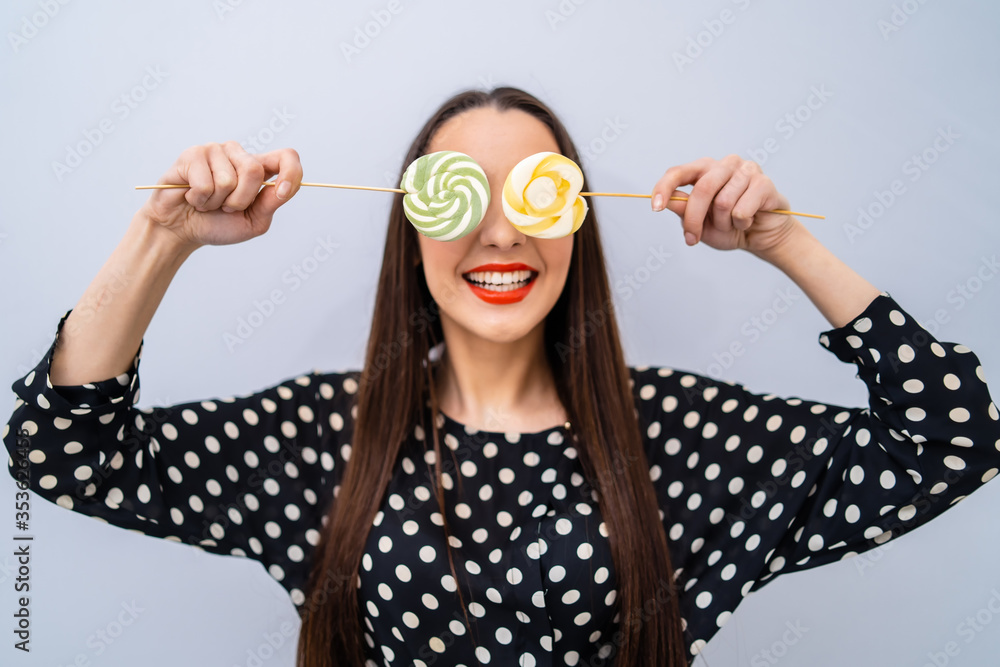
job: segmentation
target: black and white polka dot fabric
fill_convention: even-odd
[[[687,652],[693,658],[749,594],[782,575],[857,555],[932,519],[995,476],[1000,465],[1000,424],[978,358],[967,347],[935,340],[883,292],[853,322],[820,334],[819,341],[844,362],[854,363],[871,396],[867,408],[847,408],[750,392],[741,386],[667,368],[630,368],[647,460],[620,459],[617,465],[646,465],[656,489],[681,596]],[[529,666],[589,664],[614,653],[621,616],[616,606],[616,575],[593,489],[583,476],[573,435],[561,426],[535,433],[474,432],[444,415],[437,415],[445,443],[446,508],[458,580],[450,575],[426,435],[418,426],[402,448],[395,473],[371,528],[361,565],[359,599],[370,665],[492,664]],[[52,348],[34,370],[13,384],[17,407],[2,437],[11,454],[22,429],[30,440],[31,489],[59,505],[144,534],[191,544],[210,552],[258,559],[301,609],[313,548],[351,452],[357,371],[305,374],[251,395],[138,410],[140,345],[129,373],[89,385],[52,387],[48,374]],[[468,608],[471,633],[457,601],[459,586]]]

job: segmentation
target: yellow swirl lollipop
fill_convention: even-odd
[[[547,239],[562,238],[580,229],[588,211],[588,205],[580,194],[583,184],[582,172],[576,163],[563,155],[551,152],[541,152],[523,159],[511,170],[504,184],[502,204],[506,216],[513,226],[527,235]]]

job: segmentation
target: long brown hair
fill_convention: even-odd
[[[621,348],[594,207],[576,234],[565,288],[545,321],[545,347],[559,396],[571,422],[576,446],[587,482],[594,489],[606,525],[617,578],[617,604],[622,634],[614,664],[681,667],[688,664],[673,572],[659,508],[646,463],[627,368]],[[436,475],[436,495],[442,518],[445,514],[433,365],[427,357],[443,337],[436,306],[425,281],[416,231],[404,216],[401,193],[393,200],[364,366],[359,380],[351,455],[337,494],[341,501],[332,503],[314,553],[297,652],[299,667],[331,667],[335,665],[361,665],[365,663],[358,601],[359,569],[367,537],[391,479],[402,444],[418,423],[432,438]],[[519,110],[536,117],[551,130],[562,154],[579,163],[579,156],[564,126],[542,102],[518,88],[500,87],[490,91],[465,91],[450,98],[431,116],[411,145],[401,169],[423,154],[441,123],[463,112],[482,107]],[[455,576],[451,547],[447,547],[449,563]],[[658,594],[666,586],[666,599]]]

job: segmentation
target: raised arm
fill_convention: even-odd
[[[827,250],[794,216],[764,212],[770,210],[789,210],[789,203],[755,162],[731,155],[721,160],[704,158],[668,169],[653,189],[653,210],[669,209],[681,217],[686,240],[690,246],[701,241],[718,250],[744,249],[782,270],[799,286],[834,327],[843,326],[877,297],[880,291]],[[669,201],[670,196],[689,196],[685,192],[676,190],[680,185],[694,185],[687,201]]]
[[[191,188],[156,190],[134,216],[125,235],[65,321],[52,359],[51,380],[55,385],[80,385],[110,378],[127,371],[146,330],[173,277],[187,257],[200,246],[238,243],[265,233],[277,208],[296,192],[303,174],[297,153],[289,148],[255,156],[248,153],[235,141],[191,147],[185,151],[157,183],[190,184]],[[264,179],[278,174],[277,192],[273,187],[260,188]]]
[[[341,473],[342,447],[348,443],[357,378],[347,373],[307,373],[249,395],[144,409],[135,408],[139,393],[138,372],[144,333],[169,284],[184,260],[199,246],[236,243],[265,233],[277,208],[295,193],[302,176],[298,156],[290,148],[252,157],[234,142],[192,147],[184,152],[159,183],[191,184],[191,188],[156,191],[134,216],[123,238],[74,309],[62,316],[49,350],[33,370],[13,383],[15,409],[3,432],[11,476],[38,495],[66,508],[148,535],[191,544],[214,553],[257,558],[300,604],[305,580],[304,550],[287,548],[317,541],[319,523],[336,476]],[[261,189],[262,180],[276,174],[278,186]]]
[[[991,397],[979,358],[965,345],[936,340],[887,293],[878,290],[833,255],[793,216],[763,212],[791,207],[757,165],[733,155],[719,161],[706,158],[669,169],[653,189],[653,210],[668,208],[680,216],[688,245],[702,241],[719,250],[744,249],[776,266],[794,280],[834,327],[819,336],[819,342],[845,363],[854,364],[870,395],[866,407],[845,407],[748,391],[741,385],[665,368],[637,368],[633,380],[645,430],[650,473],[659,497],[679,582],[687,594],[681,601],[693,655],[723,626],[742,599],[779,575],[854,557],[933,519],[995,477],[1000,469],[1000,413]],[[688,195],[674,188],[694,184],[688,201],[667,201],[670,195]]]

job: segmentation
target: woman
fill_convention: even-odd
[[[842,361],[855,364],[871,395],[869,407],[851,409],[765,395],[687,372],[624,365],[595,214],[568,238],[543,240],[523,235],[504,218],[500,203],[501,184],[518,160],[544,150],[579,159],[563,126],[540,101],[515,88],[453,96],[432,116],[410,147],[404,166],[423,154],[444,149],[466,153],[484,167],[493,195],[483,223],[462,239],[444,243],[418,235],[403,215],[400,195],[393,202],[365,365],[360,371],[305,374],[251,395],[137,411],[139,362],[143,333],[176,270],[197,247],[240,242],[265,233],[276,210],[296,193],[303,174],[296,152],[288,149],[251,157],[231,141],[186,150],[160,183],[189,183],[190,189],[156,191],[136,215],[124,238],[75,309],[63,316],[50,352],[14,389],[20,399],[4,436],[19,475],[17,440],[30,441],[30,488],[61,505],[146,534],[190,543],[210,552],[254,557],[288,590],[302,617],[298,664],[600,664],[683,665],[692,659],[747,595],[777,576],[856,555],[929,520],[997,474],[1000,427],[977,357],[964,346],[937,342],[893,301],[834,257],[793,217],[763,211],[790,207],[756,164],[738,158],[704,159],[669,169],[653,189],[653,208],[679,214],[688,242],[748,251],[787,273],[835,327],[819,338]],[[679,186],[694,184],[688,202],[667,201]],[[274,174],[278,186],[259,189]]]

